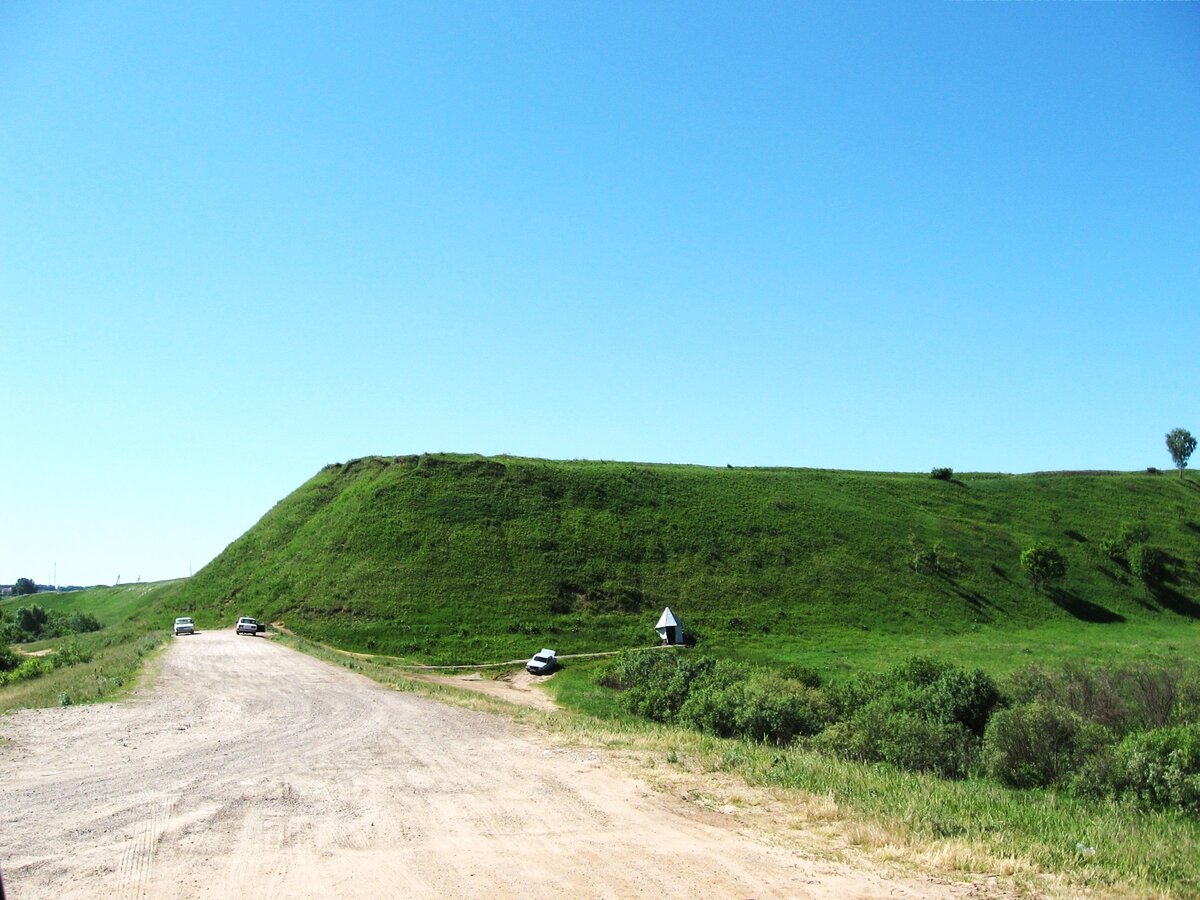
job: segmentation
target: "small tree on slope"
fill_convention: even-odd
[[[1166,444],[1175,465],[1179,470],[1180,475],[1182,479],[1184,469],[1187,465],[1189,457],[1196,448],[1197,440],[1184,428],[1175,428],[1166,435]]]
[[[1029,547],[1022,551],[1020,558],[1020,564],[1029,576],[1032,586],[1036,589],[1040,589],[1048,582],[1061,579],[1066,575],[1066,559],[1057,549],[1043,545]]]

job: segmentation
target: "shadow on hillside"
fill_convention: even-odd
[[[949,483],[953,484],[962,489],[967,489],[967,485],[961,480],[951,478],[953,479],[949,479]]]
[[[1193,532],[1200,534],[1200,524],[1193,522],[1184,522],[1184,526]]]
[[[1087,537],[1073,529],[1068,529],[1063,532],[1070,539],[1080,543],[1087,543],[1088,541]]]
[[[997,604],[977,592],[967,590],[951,584],[952,591],[960,598],[966,601],[974,607],[976,611],[986,615],[984,609],[997,610],[1001,609]],[[989,620],[992,618],[988,616]]]
[[[1129,585],[1129,578],[1118,569],[1101,565],[1097,568],[1108,579],[1116,584],[1125,585]]]
[[[1182,582],[1194,587],[1200,585],[1196,572],[1188,567],[1184,560],[1169,554],[1166,570],[1159,583],[1148,586],[1149,593],[1162,608],[1190,618],[1200,618],[1200,605],[1179,591],[1175,586]]]
[[[1011,583],[1011,579],[1005,571],[1005,570],[998,565],[994,563],[990,566],[992,573],[1005,580]]]
[[[1149,589],[1154,599],[1165,609],[1190,618],[1200,618],[1200,605],[1186,597],[1173,587],[1166,584],[1160,584]]]
[[[1125,617],[1106,608],[1085,599],[1071,592],[1056,588],[1049,588],[1046,594],[1055,605],[1079,620],[1094,623],[1115,623],[1125,621]]]

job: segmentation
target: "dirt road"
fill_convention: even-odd
[[[584,897],[963,897],[965,889],[917,879],[902,882],[809,856],[797,847],[744,834],[718,814],[702,815],[675,796],[659,794],[607,764],[599,752],[547,748],[533,734],[501,719],[394,691],[261,638],[237,637],[229,630],[175,639],[154,686],[125,703],[18,712],[0,723],[0,863],[13,900],[79,897],[511,897],[553,894]]]

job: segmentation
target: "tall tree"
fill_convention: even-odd
[[[12,593],[15,595],[31,595],[38,592],[38,588],[36,584],[31,578],[18,578],[13,587]]]
[[[1175,428],[1166,435],[1166,444],[1176,467],[1179,469],[1180,477],[1183,478],[1183,471],[1187,464],[1190,456],[1197,446],[1197,440],[1184,428]]]

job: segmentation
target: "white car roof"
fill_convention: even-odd
[[[537,656],[545,656],[552,657],[556,656],[556,651],[549,649],[544,648],[534,655]]]

